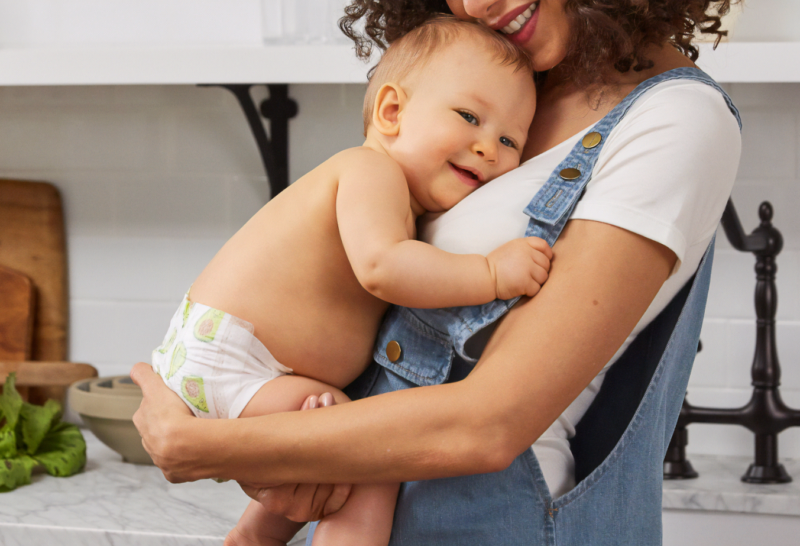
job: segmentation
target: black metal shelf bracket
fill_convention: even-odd
[[[786,483],[793,480],[778,459],[778,434],[787,428],[800,425],[800,410],[789,408],[782,400],[779,389],[781,372],[777,351],[775,321],[777,309],[777,289],[775,281],[777,269],[776,258],[783,246],[782,234],[772,225],[773,207],[769,202],[762,202],[759,208],[760,225],[749,235],[745,235],[732,201],[729,200],[722,218],[722,226],[733,247],[740,251],[754,253],[756,260],[755,270],[756,274],[755,305],[756,311],[756,346],[751,372],[753,391],[750,401],[740,408],[713,408],[693,406],[685,398],[664,462],[664,479],[687,479],[699,476],[684,453],[688,441],[688,424],[694,423],[734,424],[745,427],[755,434],[755,459],[742,477],[742,481],[755,484]]]
[[[250,92],[251,88],[256,84],[220,84],[215,86],[222,87],[234,94],[242,109],[258,147],[271,190],[271,199],[288,187],[289,179],[288,167],[289,157],[288,122],[298,114],[298,104],[289,97],[287,84],[268,84],[269,97],[263,101],[257,109]],[[270,134],[267,135],[261,116],[269,120]]]

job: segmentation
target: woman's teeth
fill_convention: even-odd
[[[538,7],[538,2],[534,2],[521,14],[517,18],[513,20],[505,27],[501,29],[502,33],[509,35],[519,31],[522,27],[531,17]]]

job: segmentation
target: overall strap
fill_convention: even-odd
[[[592,176],[592,171],[610,133],[618,124],[641,95],[662,82],[680,79],[688,79],[704,83],[718,90],[722,95],[741,128],[741,119],[739,113],[730,98],[712,78],[699,69],[691,67],[684,67],[668,71],[642,82],[602,119],[574,147],[564,161],[559,164],[546,183],[537,193],[524,211],[531,218],[526,231],[526,236],[536,236],[545,240],[552,246],[559,236]]]
[[[448,378],[455,352],[468,363],[477,362],[484,343],[491,333],[492,327],[520,298],[497,300],[478,306],[455,307],[443,309],[413,309],[401,307],[391,307],[382,324],[377,338],[373,356],[376,362],[400,376],[419,385],[439,384]],[[659,83],[671,80],[688,79],[704,83],[716,89],[722,94],[733,114],[739,119],[738,113],[727,95],[709,76],[695,68],[680,68],[663,73],[640,84],[588,132],[550,176],[548,180],[532,199],[524,211],[530,218],[525,236],[537,236],[544,239],[552,246],[562,231],[590,179],[597,159],[610,133],[641,95]],[[400,358],[390,359],[386,349],[389,342],[403,341]]]

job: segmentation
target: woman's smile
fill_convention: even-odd
[[[508,36],[509,40],[519,43],[525,42],[530,36],[535,28],[538,17],[538,5],[538,1],[526,6],[521,6],[511,11],[492,27]]]
[[[478,20],[504,36],[508,40],[526,51],[530,55],[535,71],[549,71],[566,57],[572,33],[570,19],[565,10],[566,0],[446,0],[453,14],[464,20]]]

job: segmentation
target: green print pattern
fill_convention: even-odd
[[[197,340],[204,342],[209,342],[213,341],[217,331],[222,321],[225,316],[224,312],[214,309],[210,309],[205,313],[203,314],[196,324],[194,330],[194,335]]]
[[[194,407],[200,411],[207,413],[209,412],[205,396],[204,385],[203,379],[199,377],[186,376],[181,383],[181,391],[186,401],[190,403]]]
[[[185,303],[183,311],[183,318],[182,327],[185,327],[191,310],[192,305],[190,301],[189,302],[188,297],[185,302]]]
[[[173,328],[164,339],[161,345],[157,349],[158,352],[162,354],[166,354],[171,347],[174,342],[176,338],[177,333],[177,329]]]
[[[179,343],[176,347],[173,353],[172,358],[170,362],[170,368],[168,373],[165,379],[169,379],[174,376],[181,367],[182,367],[186,360],[187,353],[187,349],[183,343]]]

